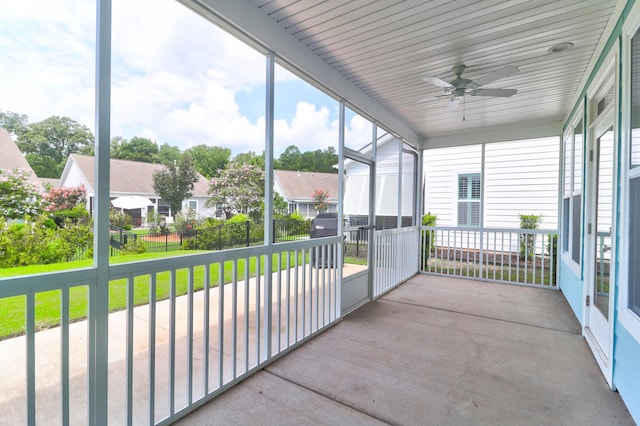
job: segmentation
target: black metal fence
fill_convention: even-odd
[[[180,250],[221,250],[262,244],[264,240],[264,226],[262,222],[247,221],[239,223],[229,223],[207,228],[195,229],[189,229],[179,232],[135,233],[111,226],[110,241],[112,255],[118,254],[123,250],[135,251],[139,247],[140,251],[151,252],[162,252]],[[289,220],[273,220],[273,243],[308,239],[310,230],[310,220],[303,221]]]

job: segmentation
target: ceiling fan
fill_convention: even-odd
[[[465,95],[476,96],[499,97],[510,97],[517,93],[517,89],[504,89],[484,88],[482,87],[499,79],[508,77],[516,74],[520,71],[517,66],[509,65],[498,69],[474,80],[463,78],[462,75],[466,68],[465,64],[460,64],[453,67],[452,71],[457,77],[453,80],[448,82],[436,77],[424,77],[423,81],[444,89],[444,94],[435,97],[449,97],[449,102],[445,110],[446,112],[455,111],[460,101]],[[418,101],[419,102],[424,102],[429,100],[429,98]]]

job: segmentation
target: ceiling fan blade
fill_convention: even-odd
[[[449,83],[436,77],[426,77],[422,79],[422,80],[431,84],[435,86],[445,88],[449,88],[454,87]]]
[[[456,110],[459,104],[461,98],[457,97],[459,98],[454,98],[450,99],[445,109],[445,112],[452,112]]]
[[[470,96],[477,96],[498,97],[510,97],[516,94],[518,90],[516,89],[476,89],[470,92]]]
[[[490,73],[473,80],[475,87],[483,86],[499,79],[508,77],[516,74],[520,71],[517,66],[509,65]]]

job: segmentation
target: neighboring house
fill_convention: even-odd
[[[559,138],[537,139],[485,144],[484,155],[484,177],[483,175],[482,144],[432,149],[424,151],[425,199],[425,211],[437,216],[437,226],[507,228],[516,228],[520,227],[519,214],[529,214],[542,215],[540,229],[558,229]],[[482,207],[485,213],[481,217]]]
[[[312,196],[313,192],[317,190],[329,191],[329,197],[326,201],[328,205],[327,212],[337,212],[338,194],[338,174],[330,173],[308,172],[281,170],[274,170],[274,191],[280,194],[288,202],[289,208],[289,213],[296,211],[306,218],[314,218],[317,214]]]
[[[397,223],[399,210],[402,217],[402,226],[412,226],[414,208],[416,190],[413,183],[417,156],[404,150],[402,154],[402,179],[399,183],[398,174],[398,169],[400,153],[404,147],[402,141],[388,134],[385,139],[378,142],[375,165],[376,178],[375,183],[376,198],[375,215],[375,224],[377,229],[383,229],[395,227]],[[345,187],[344,214],[350,224],[360,224],[369,213],[369,190],[370,170],[369,166],[354,160],[345,160],[344,164],[345,174]],[[370,147],[361,152],[365,155],[371,155]],[[402,195],[400,207],[398,193]]]
[[[169,205],[156,194],[153,188],[153,173],[164,168],[162,164],[156,164],[115,159],[110,159],[110,196],[112,200],[119,197],[128,196],[137,196],[147,198],[153,203],[145,209],[133,209],[129,211],[135,222],[143,222],[149,211],[154,211],[160,215],[171,216]],[[72,154],[68,159],[57,187],[72,187],[82,185],[86,188],[85,197],[88,211],[94,211],[93,200],[95,190],[94,183],[94,174],[95,168],[94,157],[76,154]],[[209,198],[208,193],[208,180],[198,173],[199,179],[195,184],[192,197],[183,202],[183,207],[190,207],[202,216],[213,216],[215,209],[206,207],[205,203]]]
[[[12,171],[16,169],[23,170],[28,176],[28,182],[35,186],[39,191],[43,192],[44,188],[42,183],[33,170],[6,129],[0,127],[0,170],[5,171]]]

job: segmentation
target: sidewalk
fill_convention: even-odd
[[[61,419],[60,348],[60,327],[36,332],[36,421],[40,424],[58,423]],[[0,401],[0,424],[26,424],[26,339],[22,336],[0,341],[0,363],[3,367],[0,377],[0,387],[3,391]],[[125,423],[126,415],[126,349],[127,311],[118,311],[109,315],[109,420],[115,424]],[[254,277],[246,284],[239,278],[236,304],[237,308],[235,366],[236,375],[257,364],[256,338],[264,339],[264,330],[256,331],[256,281]],[[69,349],[70,419],[72,424],[87,424],[88,393],[87,388],[87,321],[80,321],[69,325]],[[149,305],[134,308],[133,365],[134,424],[148,423],[149,355]],[[169,415],[170,339],[170,300],[164,300],[156,303],[155,350],[155,369],[156,421]],[[175,410],[185,406],[187,401],[188,295],[176,297],[175,310]],[[203,372],[204,366],[204,290],[193,294],[193,333],[192,376],[195,385],[192,399],[196,400],[204,394]],[[209,390],[219,387],[218,310],[220,293],[218,287],[210,289],[209,330]],[[224,286],[224,328],[223,383],[232,379],[234,367],[231,363],[233,350],[233,293],[231,283]],[[277,312],[273,316],[274,327],[273,341],[285,347],[288,329],[290,341],[294,338],[293,319],[287,320],[284,307],[278,323]],[[357,265],[345,265],[343,273],[349,275],[365,268]],[[277,274],[274,274],[274,300],[277,300]],[[280,298],[285,306],[286,294],[284,287]]]

